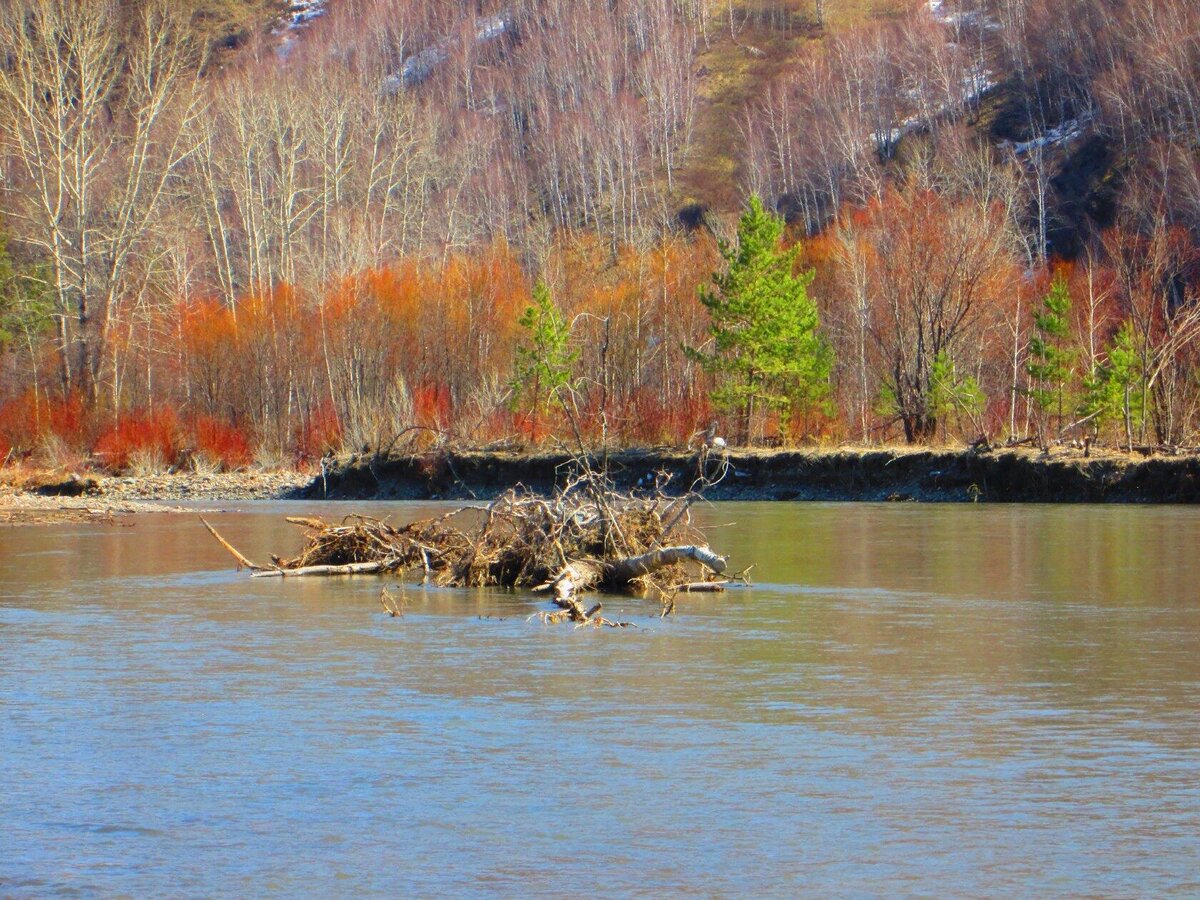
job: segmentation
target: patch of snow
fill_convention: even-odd
[[[989,31],[998,30],[1002,27],[999,22],[977,10],[958,12],[951,12],[946,9],[945,0],[928,0],[927,7],[932,18],[939,23],[955,28],[976,28]]]
[[[908,132],[908,128],[892,128],[887,130],[877,130],[871,134],[871,139],[873,142],[875,151],[889,156],[899,142]]]
[[[1002,142],[999,146],[1006,149],[1010,148],[1018,155],[1025,155],[1033,151],[1046,148],[1067,146],[1082,137],[1091,120],[1091,115],[1087,115],[1068,120],[1038,136],[1023,142]]]
[[[505,34],[509,27],[509,22],[505,15],[501,14],[489,17],[477,23],[476,43],[485,43],[495,39]]]
[[[918,132],[932,123],[946,116],[955,114],[963,108],[974,104],[997,84],[991,73],[981,66],[977,66],[964,75],[959,85],[959,94],[957,99],[935,110],[927,117],[916,115],[907,116],[899,122],[897,127],[872,132],[871,139],[879,152],[890,154],[902,138],[910,134]],[[910,99],[917,100],[916,93],[911,91],[907,93]]]
[[[977,66],[965,76],[961,85],[963,93],[961,102],[965,105],[974,104],[989,91],[998,85],[992,73],[982,66]]]
[[[444,45],[436,44],[410,56],[404,61],[399,77],[401,86],[411,86],[421,83],[431,75],[435,68],[448,58],[448,53]],[[397,77],[393,76],[388,79],[389,83]]]
[[[449,39],[442,39],[406,58],[399,73],[390,76],[383,81],[382,89],[385,94],[393,94],[403,89],[418,85],[427,79],[439,65],[447,59],[449,54]],[[475,24],[475,44],[481,44],[491,42],[510,32],[512,25],[509,13],[503,13],[477,20]]]
[[[281,59],[286,60],[292,52],[298,33],[307,28],[326,13],[328,0],[289,0],[288,8],[271,33],[281,39],[276,52]]]
[[[274,31],[277,35],[304,28],[326,13],[327,0],[290,0],[287,11]]]

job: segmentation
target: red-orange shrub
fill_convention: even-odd
[[[121,417],[116,424],[104,431],[95,443],[93,451],[103,467],[111,471],[123,471],[128,468],[133,456],[138,453],[156,453],[164,464],[169,465],[176,463],[180,446],[180,430],[177,417],[174,411],[168,408],[152,413],[135,413]]]
[[[253,455],[250,441],[244,432],[237,427],[208,416],[201,416],[196,418],[192,424],[195,451],[213,461],[220,463],[224,469],[231,470],[246,466],[252,461]]]
[[[645,387],[635,392],[628,405],[626,415],[622,417],[623,427],[620,431],[625,442],[633,444],[658,444],[663,443],[683,446],[697,430],[702,430],[713,417],[713,409],[705,396],[683,396],[665,406],[653,388]]]
[[[32,389],[0,405],[0,459],[11,453],[27,453],[33,451],[47,437],[56,437],[70,450],[83,450],[86,444],[88,422],[83,403],[79,395],[72,395],[65,399],[49,399],[37,396]]]
[[[40,435],[40,429],[31,394],[28,393],[0,404],[0,458],[6,457],[10,454],[31,450]]]
[[[52,400],[46,404],[46,411],[49,433],[60,439],[71,449],[83,449],[87,441],[89,418],[82,398],[76,393],[64,399]]]
[[[319,458],[329,451],[335,451],[341,448],[344,434],[342,425],[333,407],[328,403],[323,403],[313,410],[295,432],[294,444],[297,461],[302,464]]]
[[[413,414],[416,424],[434,428],[444,428],[452,422],[452,404],[449,390],[443,385],[421,384],[414,389],[412,395]]]

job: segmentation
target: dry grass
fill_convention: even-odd
[[[818,27],[813,19],[813,4],[808,0],[791,3],[787,28],[772,28],[757,23],[751,13],[764,5],[751,0],[735,3],[735,22],[741,23],[730,30],[726,3],[714,4],[713,18],[708,30],[707,43],[701,42],[695,66],[702,73],[692,144],[688,161],[678,176],[677,199],[679,203],[699,203],[717,210],[738,210],[744,198],[740,162],[743,144],[739,125],[747,104],[759,97],[780,73],[804,54],[819,52],[828,35],[874,21],[901,18],[921,5],[920,0],[828,0],[824,27]]]
[[[168,471],[169,466],[161,451],[156,448],[147,448],[133,451],[129,456],[127,474],[133,477],[147,477],[159,475]]]
[[[264,444],[255,448],[252,463],[253,470],[261,472],[273,472],[288,471],[295,468],[293,461],[289,455],[281,449],[269,447]]]

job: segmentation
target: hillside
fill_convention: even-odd
[[[646,106],[642,129],[663,128],[665,139],[642,165],[641,187],[668,215],[659,222],[693,224],[704,211],[727,217],[742,207],[747,189],[759,190],[810,229],[819,228],[842,189],[833,183],[816,190],[834,198],[805,198],[812,189],[796,169],[830,153],[778,134],[779,122],[823,115],[837,123],[834,179],[857,180],[855,169],[873,166],[860,152],[874,148],[884,164],[901,156],[901,139],[921,141],[949,125],[962,124],[1001,158],[1011,154],[1047,183],[1038,210],[1023,210],[1051,253],[1074,257],[1095,229],[1111,226],[1119,190],[1120,152],[1111,147],[1093,99],[1079,98],[1077,85],[1049,85],[1043,72],[1022,73],[1014,61],[1046,49],[1033,47],[1028,20],[1009,28],[987,2],[888,0],[745,0],[734,3],[711,3],[692,15],[677,47],[666,47],[651,73],[633,73],[632,89]],[[475,34],[468,63],[502,70],[516,67],[525,42],[531,6],[510,3],[481,8],[465,18],[427,8],[412,15],[413,28],[397,27],[389,12],[387,29],[399,33],[398,45],[382,51],[392,69],[421,73],[396,82],[411,90],[437,95],[444,71],[454,68],[459,29]],[[335,2],[332,13],[308,39],[317,47],[352,39],[364,55],[363,36],[379,26]],[[296,0],[290,14],[302,27],[315,20],[327,4]],[[818,76],[827,82],[819,91],[847,94],[840,102],[831,96],[794,96]],[[672,27],[654,20],[653,3],[627,4],[653,27],[669,33]],[[644,80],[651,77],[673,83],[658,88],[679,96],[655,97]],[[452,93],[429,99],[438,108],[463,101]],[[830,175],[818,167],[806,177],[829,183]],[[548,24],[554,30],[569,30],[575,23],[564,20]],[[852,127],[862,145],[850,153]],[[655,124],[656,111],[669,119]],[[1046,68],[1061,61],[1039,60]]]

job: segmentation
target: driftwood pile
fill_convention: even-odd
[[[673,611],[675,594],[682,591],[719,591],[735,577],[726,577],[726,560],[712,551],[691,524],[690,509],[700,494],[671,498],[658,489],[646,496],[619,494],[589,470],[547,499],[522,489],[512,489],[486,506],[464,506],[443,515],[398,526],[381,519],[355,515],[336,523],[316,518],[287,518],[288,522],[306,528],[306,547],[291,560],[273,556],[271,566],[259,566],[238,552],[205,521],[212,535],[255,577],[286,577],[379,574],[413,577],[441,586],[522,588],[549,593],[559,610],[542,614],[543,621],[614,626],[628,625],[600,617],[601,604],[586,608],[577,596],[593,590],[650,595],[662,600],[664,613]]]

